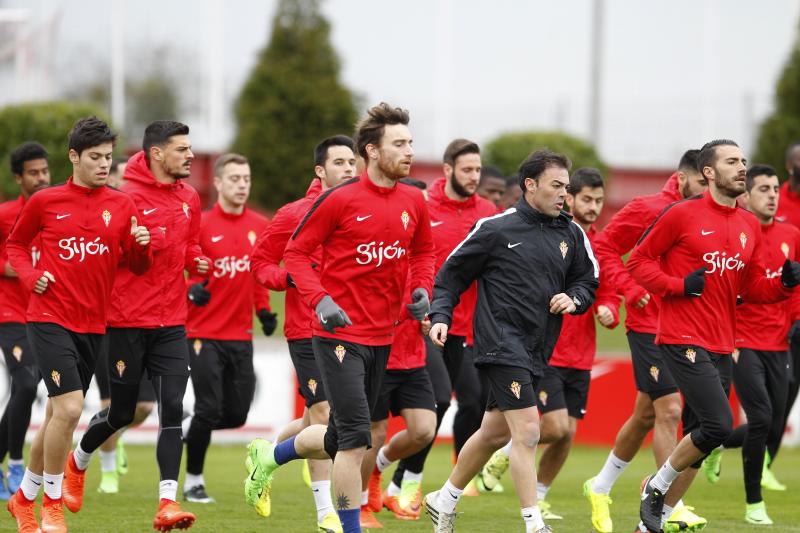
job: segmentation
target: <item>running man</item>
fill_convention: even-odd
[[[498,168],[490,165],[486,165],[481,168],[479,184],[476,193],[481,197],[492,202],[500,210],[501,202],[506,191],[506,178]]]

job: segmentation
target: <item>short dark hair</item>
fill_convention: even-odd
[[[696,149],[688,149],[682,156],[679,162],[678,166],[678,170],[683,171],[699,171],[702,170],[698,168],[698,161],[700,150]]]
[[[355,145],[353,139],[345,135],[336,135],[325,139],[316,146],[314,150],[314,162],[315,166],[323,166],[327,160],[329,149],[334,146],[346,146],[355,152]]]
[[[525,180],[529,178],[538,182],[539,177],[550,167],[555,167],[562,168],[568,171],[571,167],[571,162],[566,155],[553,152],[546,148],[532,152],[520,165],[518,169],[518,182],[521,189],[525,192]]]
[[[226,153],[219,156],[216,160],[214,166],[214,177],[221,177],[224,167],[230,163],[241,164],[247,164],[249,163],[246,157],[237,153]]]
[[[496,166],[490,165],[486,165],[481,167],[480,179],[479,183],[482,184],[487,179],[492,178],[496,178],[501,180],[505,182],[506,178],[500,170]]]
[[[445,150],[443,157],[443,163],[447,164],[451,166],[455,166],[455,162],[459,156],[467,154],[480,154],[479,146],[475,142],[465,139],[456,139],[449,143],[449,144]]]
[[[404,177],[399,180],[400,183],[406,184],[417,188],[421,190],[427,190],[427,183],[421,180],[416,179],[408,177]]]
[[[792,153],[795,149],[800,148],[800,140],[795,140],[797,141],[792,142],[787,148],[785,152],[785,159],[787,163],[791,158],[792,156]]]
[[[94,116],[90,116],[77,120],[68,134],[68,149],[76,151],[80,155],[86,149],[106,143],[111,143],[112,147],[116,142],[117,134],[112,131],[106,122]]]
[[[591,188],[604,187],[604,183],[602,175],[598,169],[589,167],[582,167],[573,172],[569,179],[569,184],[567,188],[567,192],[574,196],[581,192],[585,188]]]
[[[716,148],[719,146],[734,146],[738,147],[738,144],[732,140],[726,139],[718,139],[706,143],[700,150],[698,156],[697,169],[702,175],[704,167],[713,166],[716,162],[717,157],[716,154]]]
[[[755,178],[762,175],[765,175],[769,177],[773,176],[777,176],[777,172],[772,166],[764,164],[755,164],[747,170],[746,177],[746,191],[751,191],[755,184]]]
[[[10,157],[10,164],[11,170],[14,175],[21,175],[24,171],[24,163],[28,161],[40,159],[48,160],[48,154],[45,148],[37,142],[29,141],[20,145],[11,152]]]
[[[182,123],[175,121],[163,121],[154,121],[146,127],[142,143],[145,156],[148,162],[150,156],[149,151],[152,146],[162,146],[166,144],[171,137],[178,135],[188,135],[190,130],[188,126]]]
[[[407,125],[410,119],[408,110],[397,107],[393,107],[383,101],[381,103],[369,109],[367,113],[367,117],[360,122],[357,126],[355,138],[358,153],[364,160],[368,159],[366,148],[368,144],[378,145],[384,133],[385,125],[394,125],[398,124]]]

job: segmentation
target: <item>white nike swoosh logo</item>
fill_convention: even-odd
[[[444,222],[443,221],[439,221],[437,222],[431,221],[430,225],[432,226],[430,227],[435,227],[440,225]]]
[[[143,213],[144,215],[148,215],[157,210],[157,208],[152,208],[154,209],[144,210]]]
[[[215,236],[211,237],[212,244],[213,243],[215,243],[223,239],[225,237],[222,235],[218,236]]]
[[[522,243],[520,242],[513,244],[512,243],[508,243],[508,248],[511,249],[515,247],[520,245]]]
[[[67,217],[71,215],[72,214],[68,214],[58,215],[57,213],[56,217],[58,221],[59,220]]]
[[[701,229],[701,233],[704,237],[705,236],[709,235],[715,232],[715,230],[708,231],[702,230]]]
[[[326,324],[327,323],[327,319],[324,319],[322,315],[321,316],[320,314],[319,319],[322,324]]]
[[[168,227],[165,227],[159,226],[159,230],[160,229],[164,232],[166,232],[167,228]]]
[[[357,222],[360,222],[367,219],[371,217],[373,215],[369,215],[365,216],[357,216],[356,218]]]

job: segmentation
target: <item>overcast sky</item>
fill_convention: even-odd
[[[410,109],[418,157],[439,159],[449,139],[466,136],[482,143],[503,131],[526,129],[559,129],[584,137],[589,135],[591,0],[552,2],[528,0],[326,0],[322,7],[332,26],[333,44],[343,62],[343,82],[371,105],[382,100]],[[746,151],[753,147],[756,124],[771,110],[774,85],[796,37],[800,0],[675,0],[668,2],[605,0],[600,141],[601,155],[614,165],[672,167],[684,150],[717,136],[738,139]],[[231,105],[262,47],[267,43],[276,0],[140,0],[124,2],[126,64],[129,71],[144,67],[135,60],[159,46],[171,48],[175,70],[185,76],[180,88],[188,109],[182,118],[193,127],[193,141],[201,147],[223,149],[233,136]],[[53,92],[109,68],[110,54],[111,1],[105,0],[0,0],[0,8],[27,8],[34,25],[57,13],[50,53]],[[206,78],[215,38],[223,73],[224,126],[209,132],[207,116],[209,92]],[[1,102],[12,100],[10,63],[0,64]],[[16,91],[39,94],[28,86]]]

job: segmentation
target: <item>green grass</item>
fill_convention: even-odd
[[[214,505],[184,504],[184,508],[197,514],[198,519],[191,532],[316,532],[313,499],[309,489],[301,481],[299,461],[289,464],[277,472],[273,488],[273,515],[264,520],[243,502],[244,445],[233,446],[214,446],[210,449],[205,476],[209,493],[218,500]],[[800,508],[797,504],[800,487],[800,450],[783,450],[776,464],[778,477],[791,488],[786,493],[765,493],[768,510],[776,525],[768,528],[747,525],[743,520],[744,502],[740,454],[734,451],[726,452],[723,461],[723,476],[718,485],[711,486],[699,475],[685,500],[710,521],[707,531],[732,532],[762,531],[777,532],[800,531]],[[157,503],[158,478],[154,447],[128,445],[131,472],[121,480],[121,492],[116,495],[100,495],[95,491],[99,480],[99,466],[96,461],[90,467],[83,510],[77,515],[66,514],[71,531],[85,533],[134,532],[150,531]],[[563,515],[565,520],[550,522],[556,532],[591,532],[588,504],[581,495],[581,483],[599,469],[608,452],[604,449],[576,447],[548,496],[554,511]],[[457,529],[460,533],[523,532],[518,504],[510,477],[506,475],[506,493],[461,499]],[[643,450],[620,479],[613,492],[612,515],[616,531],[631,532],[638,520],[638,488],[640,480],[654,467],[650,450]],[[435,447],[427,463],[424,482],[424,491],[437,490],[449,474],[451,451],[449,444]],[[401,522],[385,511],[377,515],[386,532],[430,532],[430,521],[424,514],[418,522]],[[16,531],[7,513],[0,521],[0,531]]]

